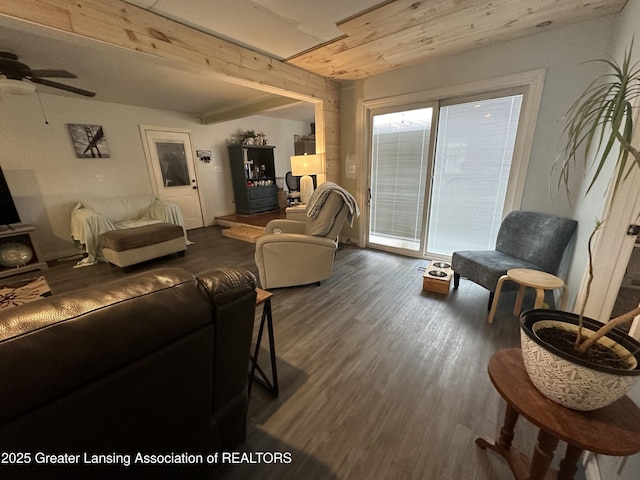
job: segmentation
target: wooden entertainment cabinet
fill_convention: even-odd
[[[30,261],[24,265],[16,267],[10,267],[0,266],[0,278],[17,275],[28,272],[47,269],[47,263],[40,260],[40,255],[35,242],[32,236],[34,230],[33,226],[25,224],[17,224],[10,227],[0,227],[0,247],[9,244],[16,243],[21,244],[31,249],[33,255]]]

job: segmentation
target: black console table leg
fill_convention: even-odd
[[[255,349],[253,354],[250,359],[251,369],[249,374],[248,391],[250,397],[253,380],[274,396],[278,396],[279,392],[277,373],[275,345],[271,305],[271,299],[267,298],[264,302],[263,310]],[[267,326],[267,333],[269,341],[269,345],[271,366],[271,378],[270,380],[258,363],[258,357],[264,330],[265,322]]]

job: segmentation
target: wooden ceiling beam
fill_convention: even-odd
[[[259,114],[285,106],[289,106],[300,102],[298,100],[280,96],[273,96],[252,103],[207,113],[201,116],[201,120],[202,124],[210,124],[227,121],[233,119],[237,119]]]
[[[0,1],[0,14],[119,47],[137,51],[179,63],[185,63],[211,71],[216,74],[230,76],[242,83],[246,82],[254,88],[265,85],[310,96],[317,95],[319,90],[329,93],[338,92],[337,86],[330,80],[267,56],[186,26],[143,9],[118,0],[38,0]]]

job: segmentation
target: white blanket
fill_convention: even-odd
[[[89,265],[101,259],[99,236],[103,233],[114,230],[137,227],[155,223],[170,223],[182,226],[184,231],[184,221],[178,205],[162,202],[153,195],[145,194],[127,196],[86,199],[80,200],[72,212],[71,219],[71,234],[73,239],[84,245],[88,256],[79,263],[80,266]]]
[[[318,187],[313,193],[306,210],[308,217],[316,218],[330,193],[335,192],[342,196],[349,209],[349,214],[346,216],[350,226],[353,226],[354,217],[360,215],[359,208],[355,199],[349,192],[342,187],[332,182],[324,182],[318,186]]]

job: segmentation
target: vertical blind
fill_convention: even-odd
[[[371,200],[369,242],[406,248],[412,250],[419,250],[423,226],[423,215],[429,144],[431,132],[432,108],[423,108],[409,111],[377,115],[373,117],[372,133]]]
[[[428,252],[450,255],[457,250],[493,249],[501,221],[513,155],[519,117],[523,95],[514,95],[440,107],[430,208],[427,248]]]

